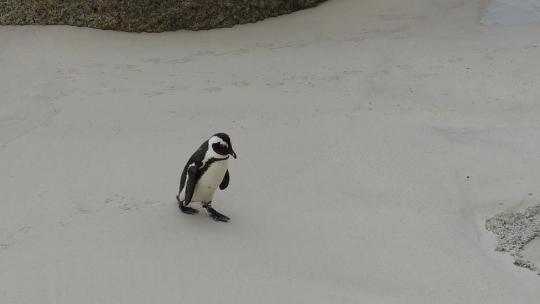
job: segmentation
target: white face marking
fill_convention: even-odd
[[[219,144],[228,146],[227,143],[220,138],[216,136],[212,136],[209,140],[209,145],[211,146],[216,143],[220,143]]]
[[[213,144],[218,143],[227,147],[228,149],[228,144],[220,138],[216,136],[212,136],[209,140],[208,142],[209,146],[203,162],[205,163],[208,159],[213,158],[222,158],[226,157],[226,156],[219,154],[213,150]]]

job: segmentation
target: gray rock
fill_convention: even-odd
[[[230,27],[236,24],[256,22],[263,19],[293,12],[302,9],[312,7],[326,0],[162,0],[158,1],[152,0],[28,0],[24,1],[16,0],[0,0],[0,25],[13,25],[36,24],[47,25],[51,24],[70,25],[131,32],[159,32],[183,29],[194,30],[199,30],[223,27]]]
[[[494,250],[508,253],[515,258],[514,264],[537,272],[540,276],[540,265],[536,265],[532,262],[525,259],[522,254],[524,247],[536,238],[540,238],[540,204],[526,209],[521,213],[501,213],[487,220],[485,224],[486,229],[494,233],[497,238],[497,246]]]

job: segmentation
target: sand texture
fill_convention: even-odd
[[[331,0],[310,9],[256,23],[208,31],[182,31],[162,33],[128,33],[64,26],[0,26],[0,304],[18,304],[275,303],[412,303],[493,303],[536,304],[540,298],[540,275],[513,264],[515,257],[495,251],[497,237],[485,228],[486,220],[500,213],[521,213],[540,202],[540,181],[540,27],[538,23],[514,25],[487,25],[480,22],[487,9],[484,1],[440,0]],[[205,138],[219,131],[230,134],[238,159],[229,161],[230,185],[214,195],[214,207],[231,218],[229,223],[215,223],[202,212],[191,216],[179,212],[175,197],[184,163]],[[523,248],[523,258],[538,265],[540,246],[535,239]]]

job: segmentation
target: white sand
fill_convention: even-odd
[[[213,31],[157,34],[131,34],[65,27],[0,27],[0,303],[522,303],[538,303],[540,278],[533,272],[513,266],[511,257],[494,252],[494,237],[484,230],[484,220],[499,212],[521,209],[540,201],[540,102],[540,27],[538,23],[516,26],[481,26],[484,5],[480,1],[406,0],[333,0],[317,8],[249,25]],[[175,200],[181,166],[202,140],[217,130],[229,132],[240,159],[231,162],[231,187],[216,195],[215,207],[233,219],[229,224],[215,223],[202,214],[192,217],[179,213]]]

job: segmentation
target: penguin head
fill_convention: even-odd
[[[223,133],[215,133],[209,140],[209,145],[214,152],[220,155],[231,155],[235,158],[237,158],[237,156],[232,147],[231,143],[230,138],[227,134]]]

